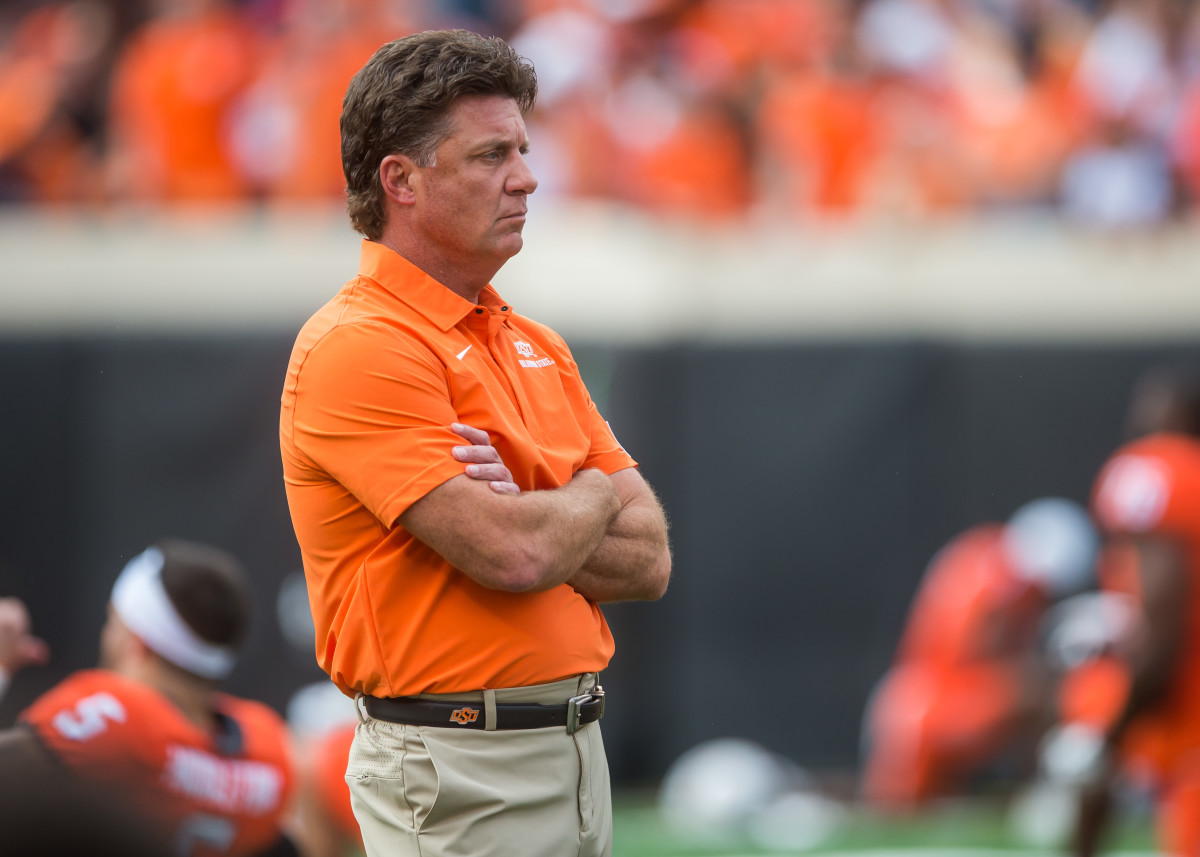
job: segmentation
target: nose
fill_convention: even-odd
[[[538,180],[529,166],[526,156],[518,153],[516,159],[516,164],[513,172],[509,179],[507,189],[509,193],[517,193],[530,194],[534,192],[538,185]]]

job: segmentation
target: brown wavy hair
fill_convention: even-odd
[[[384,157],[397,153],[410,157],[420,166],[432,166],[438,146],[451,131],[449,110],[458,97],[470,95],[500,95],[513,99],[524,115],[535,105],[537,84],[534,67],[500,38],[482,36],[463,29],[420,32],[382,45],[350,82],[344,101],[340,122],[342,167],[345,176],[348,211],[352,227],[371,240],[379,240],[387,217],[378,169]]]

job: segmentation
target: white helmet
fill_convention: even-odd
[[[1038,582],[1056,599],[1087,589],[1094,580],[1094,568],[1099,547],[1099,538],[1086,510],[1076,502],[1062,498],[1048,497],[1032,501],[1020,507],[1009,520],[1005,530],[1005,546],[1016,572],[1027,580]]]

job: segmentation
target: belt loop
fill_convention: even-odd
[[[485,720],[485,731],[495,731],[497,727],[496,698],[495,690],[491,689],[484,689],[483,692]]]
[[[362,692],[357,692],[354,701],[356,713],[360,722],[364,725],[366,725],[368,721],[364,715],[364,705],[363,701],[365,696]]]
[[[576,693],[583,694],[591,692],[598,683],[598,673],[585,673],[580,675]]]

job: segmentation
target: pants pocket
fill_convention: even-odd
[[[417,728],[372,720],[357,726],[346,773],[354,815],[359,823],[368,857],[420,854],[416,839],[424,820],[436,802],[438,785],[436,773]]]
[[[402,780],[405,754],[405,737],[403,729],[375,720],[357,724],[348,760],[346,776],[347,780],[374,778]]]
[[[609,771],[599,724],[591,722],[573,734],[580,761],[579,800],[581,857],[609,854],[611,849],[611,801]]]

